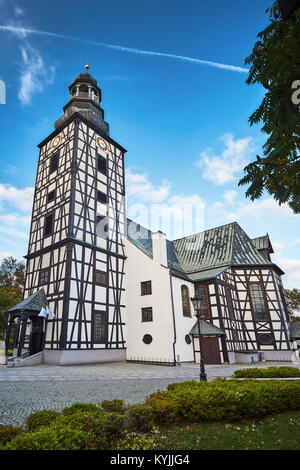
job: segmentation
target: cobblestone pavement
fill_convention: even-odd
[[[98,403],[105,399],[121,398],[128,403],[142,402],[148,395],[158,390],[164,390],[169,383],[199,378],[199,365],[195,364],[182,365],[177,367],[157,366],[126,363],[115,363],[111,364],[105,364],[78,366],[59,366],[43,365],[31,367],[15,368],[10,369],[5,366],[0,366],[0,424],[22,424],[25,418],[34,411],[45,409],[60,410],[76,401]],[[206,365],[208,378],[231,376],[235,369],[249,366],[243,365]],[[269,363],[262,363],[258,367],[267,367],[275,364]],[[291,363],[275,363],[279,365],[291,365]]]

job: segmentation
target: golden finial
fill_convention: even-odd
[[[88,63],[88,59],[86,59],[86,61],[85,68],[87,74],[88,72],[90,67],[89,67]]]

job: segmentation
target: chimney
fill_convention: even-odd
[[[167,267],[167,257],[166,238],[166,234],[160,231],[157,231],[152,233],[153,255],[153,257],[154,261],[166,267]]]

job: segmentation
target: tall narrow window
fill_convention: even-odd
[[[256,321],[263,321],[268,319],[268,317],[264,298],[262,286],[261,285],[257,283],[252,283],[254,284],[250,284],[250,291],[252,303],[253,313]]]
[[[183,314],[184,316],[191,317],[190,300],[189,294],[189,290],[187,286],[182,284],[181,289],[182,304]]]
[[[231,289],[230,290],[227,286],[226,288],[226,292],[227,304],[229,318],[233,319],[235,318],[234,311],[232,296]]]
[[[153,314],[152,307],[145,307],[147,308],[142,308],[142,322],[146,322],[153,321]]]
[[[47,198],[47,203],[50,203],[54,201],[55,197],[55,190],[52,190],[52,191],[48,193]]]
[[[51,233],[52,235],[53,229],[54,215],[53,213],[45,217],[44,228],[44,235],[45,237],[50,235]]]
[[[102,271],[98,270],[95,270],[94,273],[94,283],[97,285],[101,286],[106,287],[108,283],[107,282],[107,272]]]
[[[51,157],[50,166],[50,173],[51,173],[57,170],[58,169],[59,157],[59,153],[57,153]]]
[[[141,282],[141,295],[147,295],[152,294],[152,288],[151,281],[143,281],[145,282]]]
[[[95,312],[94,310],[93,321],[93,335],[94,343],[106,343],[107,341],[107,326],[108,328],[107,319],[107,312],[105,311],[100,311],[96,310]]]
[[[98,157],[97,164],[98,171],[104,175],[108,174],[107,173],[107,162],[105,158],[98,154],[97,159]]]
[[[209,303],[208,298],[207,287],[205,286],[199,286],[196,290],[196,294],[200,296],[201,296],[202,300],[201,304],[200,313],[202,317],[209,318],[210,316]]]

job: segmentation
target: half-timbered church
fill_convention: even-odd
[[[7,346],[12,329],[17,324],[13,357],[7,365],[30,365],[42,362],[61,365],[119,361],[147,362],[176,365],[185,362],[199,361],[199,334],[190,297],[201,295],[203,356],[205,363],[254,362],[261,360],[291,360],[291,345],[288,331],[289,321],[281,281],[282,270],[271,261],[272,246],[268,235],[251,239],[236,222],[211,229],[198,234],[171,241],[161,231],[153,232],[126,218],[124,158],[126,150],[116,141],[111,138],[101,105],[101,91],[86,65],[86,72],[78,75],[69,88],[69,100],[63,109],[64,113],[55,123],[55,131],[39,144],[39,155],[28,250],[26,280],[23,301],[9,310],[9,325],[6,338]]]

